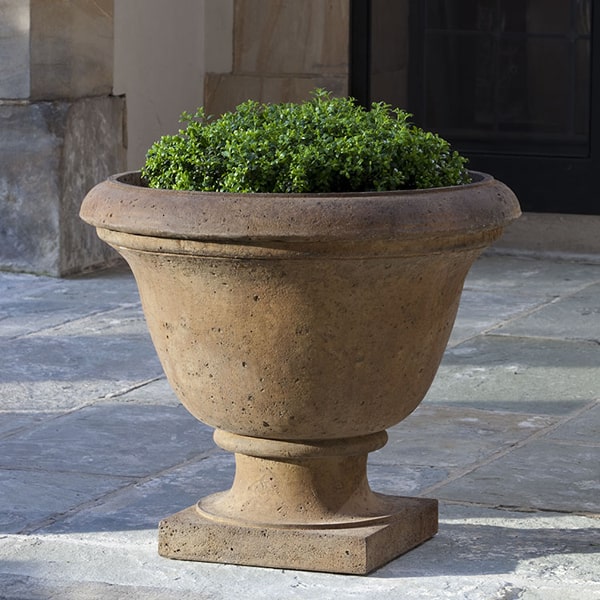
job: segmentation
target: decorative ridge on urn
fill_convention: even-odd
[[[457,235],[502,228],[520,216],[519,204],[513,192],[505,185],[489,175],[472,171],[473,182],[457,186],[426,189],[334,194],[246,194],[148,189],[142,185],[139,172],[131,172],[113,176],[92,189],[84,201],[80,213],[83,220],[96,227],[144,236],[205,241],[224,239],[235,241],[291,241],[379,240],[431,236]]]

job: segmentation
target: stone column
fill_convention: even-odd
[[[0,0],[0,269],[61,276],[108,264],[115,256],[78,217],[79,206],[86,192],[96,183],[111,173],[123,170],[125,163],[125,141],[124,136],[125,100],[112,96],[113,76],[113,0]]]

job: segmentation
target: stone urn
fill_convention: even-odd
[[[166,374],[179,399],[196,418],[215,428],[215,443],[236,455],[236,472],[231,489],[203,498],[196,504],[162,520],[159,527],[159,551],[162,556],[180,559],[359,574],[367,573],[434,536],[438,527],[437,500],[386,495],[371,491],[366,472],[368,454],[386,445],[386,429],[402,421],[421,403],[436,373],[454,323],[465,277],[474,260],[521,213],[515,196],[506,186],[486,174],[472,173],[473,184],[416,191],[313,195],[239,194],[170,191],[144,188],[139,173],[125,173],[98,184],[85,198],[80,215],[128,261],[136,279],[149,330]]]

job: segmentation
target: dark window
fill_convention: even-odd
[[[589,157],[589,136],[591,69],[591,0],[422,0],[423,20],[422,55],[422,111],[420,115],[423,125],[450,137],[467,152],[484,149],[488,152],[577,157]]]
[[[492,173],[515,190],[524,209],[531,211],[600,214],[600,204],[594,190],[600,166],[600,121],[595,104],[600,100],[600,43],[594,43],[594,31],[600,31],[600,5],[590,0],[351,0],[352,16],[351,45],[351,94],[364,104],[381,100],[410,110],[417,125],[438,132],[469,158],[471,168]]]

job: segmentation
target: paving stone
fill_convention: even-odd
[[[0,340],[0,351],[4,358],[0,368],[0,390],[1,408],[5,410],[57,410],[73,408],[83,404],[132,387],[161,376],[163,372],[141,315],[136,307],[128,307],[65,324],[55,329],[46,329],[31,335],[14,339]]]
[[[42,530],[46,533],[74,534],[86,532],[110,532],[113,538],[120,536],[125,543],[131,536],[131,531],[148,530],[156,530],[160,520],[167,516],[194,504],[203,496],[227,489],[231,486],[234,472],[234,456],[213,446],[206,444],[206,454],[201,458],[173,468],[155,477],[128,487],[88,508],[59,521]]]
[[[0,441],[0,469],[25,469],[34,468],[41,471],[94,474],[109,476],[124,476],[137,477],[150,475],[195,457],[213,447],[212,430],[198,422],[182,407],[155,406],[149,407],[115,403],[104,403],[87,407],[28,430],[20,435]]]
[[[467,289],[462,294],[456,321],[449,342],[451,347],[485,331],[501,326],[505,321],[515,318],[539,307],[541,302],[539,298],[500,290],[496,292]]]
[[[449,474],[449,470],[443,467],[399,464],[388,464],[382,463],[375,457],[370,459],[368,469],[368,478],[370,486],[375,492],[399,496],[422,496],[424,490],[445,480]],[[424,494],[428,497],[435,497],[435,494]]]
[[[580,513],[600,513],[600,443],[590,445],[562,442],[542,438],[533,441],[435,490],[434,494],[439,498],[498,506]]]
[[[120,402],[130,402],[142,405],[151,405],[158,404],[162,405],[179,406],[180,402],[172,388],[168,382],[166,377],[162,376],[153,381],[147,383],[129,391],[119,397]]]
[[[391,430],[388,444],[369,458],[369,478],[372,488],[383,493],[440,497],[440,531],[436,537],[367,577],[288,571],[168,560],[157,556],[157,521],[207,494],[229,487],[233,474],[233,457],[214,446],[211,429],[195,420],[178,402],[162,373],[145,328],[133,279],[126,268],[67,281],[0,273],[0,542],[0,596],[1,600],[182,599],[276,598],[327,599],[595,600],[600,597],[599,379],[600,347],[591,333],[596,326],[595,299],[600,282],[600,266],[485,255],[468,278],[455,336],[430,393],[414,414]]]
[[[394,578],[457,575],[482,579],[487,575],[506,576],[505,583],[512,582],[515,586],[521,577],[539,577],[540,573],[562,564],[567,569],[562,584],[568,581],[593,582],[600,585],[600,571],[595,571],[600,565],[600,532],[596,519],[557,513],[527,513],[449,504],[442,501],[440,505],[440,531],[429,546],[425,544],[401,559],[393,562],[379,571],[378,576]]]
[[[600,390],[599,368],[600,362],[600,345],[590,342],[575,342],[536,338],[488,335],[475,338],[446,351],[440,369],[424,401],[451,403],[456,406],[476,406],[484,409],[559,415],[573,412],[598,397]]]
[[[129,586],[125,586],[92,582],[69,582],[40,580],[34,577],[22,577],[0,574],[0,588],[2,592],[2,600],[62,600],[76,598],[80,600],[120,600],[131,597],[146,600],[173,600],[173,591],[168,588],[157,589],[139,585],[134,590]],[[177,593],[178,600],[208,600],[212,597],[208,595],[200,596],[194,591]]]
[[[117,339],[124,336],[133,335],[139,336],[138,345],[153,350],[152,344],[140,306],[137,304],[133,304],[111,310],[103,310],[91,315],[86,315],[81,318],[72,319],[56,327],[45,328],[25,337],[29,339],[46,338],[59,338],[70,339],[85,336],[96,335],[100,338],[109,338]],[[95,354],[93,345],[90,354]],[[121,358],[128,359],[127,355],[123,354]]]
[[[589,341],[600,346],[600,284],[594,284],[572,295],[563,298],[519,320],[500,326],[494,333],[517,336],[523,336],[570,340],[580,340]]]
[[[140,314],[139,296],[135,282],[128,267],[123,265],[102,274],[89,275],[70,279],[59,279],[41,276],[0,272],[0,334],[3,338],[24,335],[106,310],[110,310],[124,306],[137,305]]]
[[[234,472],[234,456],[213,446],[204,457],[173,468],[155,477],[125,488],[92,506],[56,522],[43,529],[43,533],[56,533],[75,534],[79,532],[111,532],[113,536],[120,536],[125,540],[131,538],[131,531],[156,528],[161,519],[194,504],[202,497],[231,488]],[[369,480],[372,488],[381,493],[416,496],[424,489],[443,480],[447,474],[447,470],[403,465],[394,466],[374,464],[369,467]]]
[[[566,422],[545,437],[549,440],[563,441],[585,444],[600,444],[600,401],[592,406],[580,415]]]
[[[0,410],[0,439],[22,431],[28,428],[33,427],[47,420],[55,417],[57,413],[48,412],[20,413],[16,414]]]
[[[540,593],[566,593],[563,599],[594,600],[600,588],[598,547],[600,542],[594,519],[569,515],[547,513],[540,515],[441,504],[441,531],[432,540],[385,566],[369,577],[349,576],[174,561],[157,557],[155,531],[143,530],[127,543],[109,533],[89,532],[85,535],[49,534],[30,536],[8,536],[0,539],[0,574],[10,569],[14,581],[33,577],[52,588],[80,582],[84,591],[92,586],[120,586],[135,598],[152,598],[168,586],[175,598],[186,598],[191,591],[201,598],[217,600],[235,597],[263,599],[284,598],[315,599],[405,598],[486,600],[514,597],[544,598]],[[60,578],[55,577],[58,564],[61,570]]]
[[[600,282],[600,265],[554,260],[534,260],[519,257],[488,254],[475,262],[466,280],[465,289],[473,289],[490,292],[496,292],[513,294],[517,292],[528,297],[533,297],[546,301],[574,292],[594,282]]]
[[[395,465],[425,465],[444,468],[463,467],[476,464],[494,454],[556,423],[556,418],[545,416],[503,412],[495,412],[475,409],[441,406],[424,402],[413,414],[396,426],[388,430],[389,440],[385,447],[371,455],[372,462],[376,464]]]
[[[0,504],[0,535],[8,533],[17,533],[55,515],[64,514],[78,506],[82,505],[127,484],[127,480],[116,477],[56,472],[50,473],[36,470],[36,456],[30,456],[30,469],[9,468],[0,469],[0,485],[2,500]]]

